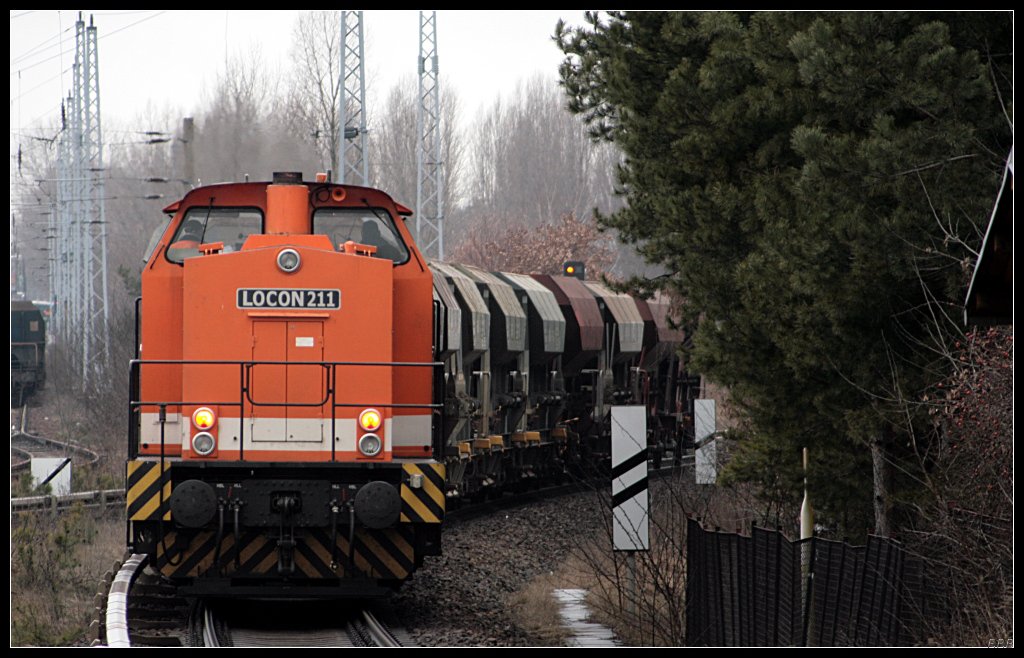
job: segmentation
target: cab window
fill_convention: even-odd
[[[345,242],[350,241],[377,247],[376,257],[389,259],[398,264],[406,262],[410,253],[397,231],[392,217],[386,210],[379,208],[319,208],[314,212],[313,225],[313,233],[329,236],[335,249],[341,251]]]
[[[173,217],[165,217],[158,224],[151,235],[150,239],[144,252],[142,260],[144,264],[148,262],[159,243],[160,239],[165,232],[172,218]]]
[[[199,245],[223,241],[225,253],[239,251],[248,235],[259,234],[262,229],[262,213],[255,209],[205,208],[191,208],[186,213],[167,249],[167,259],[175,263],[181,263],[186,259],[200,255]]]

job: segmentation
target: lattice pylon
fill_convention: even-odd
[[[436,21],[436,11],[426,12],[420,11],[419,49],[418,68],[419,75],[417,125],[417,172],[416,221],[417,243],[422,253],[428,258],[442,260],[444,256],[443,220],[444,216],[444,165],[442,157],[442,143]]]
[[[342,96],[339,105],[338,158],[337,167],[339,183],[367,186],[368,182],[368,166],[366,142],[366,122],[363,11],[341,11],[341,83],[339,87]]]
[[[87,189],[84,232],[86,239],[87,278],[85,282],[86,293],[89,297],[87,322],[90,339],[88,366],[94,373],[102,373],[109,364],[110,350],[107,267],[107,236],[105,210],[105,172],[103,155],[100,101],[98,44],[97,28],[90,22],[85,35],[85,63],[83,81],[83,121],[84,181]]]

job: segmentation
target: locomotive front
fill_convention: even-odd
[[[150,554],[154,568],[189,592],[218,593],[360,595],[403,582],[427,555],[438,554],[445,503],[444,466],[436,461],[433,385],[439,366],[432,361],[433,318],[431,274],[399,216],[409,212],[378,189],[303,182],[299,174],[275,174],[273,183],[226,184],[195,189],[167,210],[175,214],[147,260],[142,276],[139,355],[131,364],[131,431],[127,469],[128,542],[133,551]]]
[[[20,406],[26,396],[43,386],[45,379],[46,323],[44,313],[32,302],[20,300],[10,300],[11,315],[10,334],[12,406]]]

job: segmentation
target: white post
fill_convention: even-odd
[[[813,576],[811,565],[813,557],[813,544],[810,540],[814,537],[814,517],[807,487],[808,450],[805,446],[803,450],[804,496],[801,509],[800,527],[802,582],[802,601],[804,613],[807,617],[804,624],[805,629],[810,629],[811,604],[812,591],[810,580]],[[809,637],[805,638],[809,641]]]
[[[635,552],[649,550],[649,502],[647,448],[646,406],[611,406],[613,542],[614,551],[627,551],[627,612],[639,620],[638,589]]]
[[[716,404],[714,399],[699,399],[694,401],[694,420],[695,432],[694,436],[695,452],[695,484],[715,484],[717,480],[718,461],[717,446],[714,437],[716,430]]]

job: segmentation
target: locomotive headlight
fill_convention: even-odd
[[[216,442],[213,436],[208,432],[198,432],[192,439],[192,447],[194,452],[201,456],[208,456],[213,452],[216,446]]]
[[[359,439],[358,446],[360,451],[364,456],[373,457],[380,453],[382,448],[382,443],[380,437],[375,434],[369,433],[364,435]]]
[[[382,419],[380,412],[374,409],[366,409],[359,415],[359,425],[364,431],[371,432],[375,432],[381,427]]]
[[[277,256],[277,265],[284,273],[291,273],[297,270],[301,264],[301,259],[297,251],[293,249],[283,249]]]
[[[212,409],[204,407],[196,409],[192,416],[192,421],[195,427],[202,431],[210,430],[213,427],[216,420],[216,416]]]

